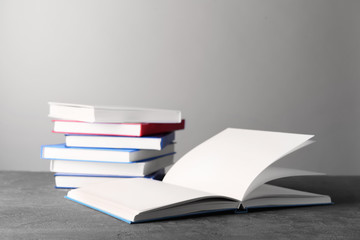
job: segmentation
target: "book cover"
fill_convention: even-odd
[[[54,174],[55,182],[55,188],[68,189],[73,189],[91,184],[95,184],[99,183],[113,179],[124,178],[139,178],[142,176],[137,176],[115,175],[93,174],[68,173],[64,173],[58,172]],[[159,180],[161,181],[165,175],[165,169],[161,169],[157,171],[148,175],[144,176],[144,178],[147,178],[155,180]]]
[[[175,140],[175,132],[172,132],[164,134],[154,135],[143,137],[114,136],[90,135],[83,135],[65,134],[65,143],[67,147],[80,147],[103,148],[123,148],[138,149],[157,150],[161,150],[167,146]]]
[[[64,142],[61,144],[45,145],[41,146],[41,158],[45,159],[60,160],[82,161],[91,162],[109,162],[120,163],[143,162],[150,161],[157,158],[167,156],[175,153],[174,148],[175,144],[171,144],[161,150],[130,149],[108,148],[100,148],[78,147],[67,147]]]
[[[63,120],[53,120],[54,126],[53,131],[54,133],[73,134],[96,135],[119,136],[129,136],[138,137],[166,133],[184,129],[185,127],[185,119],[178,123],[110,123],[96,122],[92,123],[86,122]]]
[[[53,118],[71,120],[75,120],[89,122],[104,122],[119,123],[123,122],[128,123],[139,123],[143,122],[152,123],[179,123],[181,120],[181,112],[177,110],[158,109],[144,108],[128,107],[112,106],[102,106],[88,105],[64,103],[49,102],[49,117]]]
[[[114,175],[133,176],[137,176],[142,177],[147,175],[173,164],[174,160],[174,153],[168,155],[147,160],[148,161],[132,162],[110,162],[88,161],[59,160],[50,160],[50,171],[53,172],[75,173],[86,174],[93,174]]]

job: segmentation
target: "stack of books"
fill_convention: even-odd
[[[165,173],[164,168],[174,163],[174,144],[175,135],[174,131],[184,129],[185,122],[181,117],[181,112],[173,110],[135,108],[105,107],[73,104],[55,103],[51,102],[49,117],[54,118],[54,127],[53,132],[65,134],[65,143],[52,145],[45,145],[41,147],[41,158],[50,160],[50,171],[55,172],[55,188],[76,188],[117,178],[143,178],[162,179]]]

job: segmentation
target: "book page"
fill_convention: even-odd
[[[164,182],[195,189],[220,195],[223,195],[242,200],[249,186],[262,171],[277,160],[286,155],[314,136],[310,135],[250,130],[228,128],[194,148],[180,159],[169,171],[164,178]]]
[[[94,184],[69,191],[67,196],[72,199],[88,205],[102,211],[111,213],[114,215],[119,216],[128,220],[133,221],[138,214],[146,211],[169,207],[182,203],[210,197],[210,198],[217,197],[212,194],[196,190],[173,185],[154,180],[141,178],[137,178],[133,179],[116,179],[97,184]],[[235,203],[235,200],[229,200]]]
[[[242,203],[245,208],[273,207],[277,206],[284,207],[288,206],[305,205],[327,204],[331,204],[331,198],[326,195],[317,194],[296,190],[281,187],[265,184],[257,188],[249,194],[246,198]]]
[[[265,183],[276,179],[294,176],[307,176],[324,175],[323,173],[319,173],[315,172],[302,170],[292,169],[280,167],[270,166],[258,175],[245,192],[243,202],[247,199],[249,194],[254,190]]]

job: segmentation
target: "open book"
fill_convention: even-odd
[[[330,204],[331,200],[329,196],[321,195],[269,185],[265,183],[278,178],[303,175],[318,175],[318,173],[270,166],[274,162],[288,154],[310,143],[312,135],[260,131],[228,128],[194,148],[180,159],[168,172],[162,182],[146,179],[118,179],[69,191],[66,197],[71,200],[105,213],[129,223],[149,221],[174,217],[218,211],[229,211],[240,212],[252,208]]]

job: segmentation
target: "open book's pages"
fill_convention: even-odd
[[[290,189],[271,185],[267,184],[264,184],[254,190],[247,195],[245,200],[242,201],[242,206],[246,209],[258,208],[279,207],[301,206],[312,205],[320,205],[331,204],[331,199],[329,196],[312,193]]]
[[[289,189],[265,184],[256,189],[243,201],[226,196],[209,193],[198,190],[162,182],[141,178],[136,179],[118,179],[69,191],[67,198],[79,203],[97,210],[129,223],[150,221],[212,212],[225,211],[242,212],[252,208],[296,206],[327,204],[331,202],[330,198],[327,196],[299,191]]]
[[[178,161],[169,171],[162,182],[152,181],[145,179],[120,179],[69,191],[67,197],[72,200],[128,222],[140,222],[215,211],[224,211],[250,208],[284,206],[324,204],[330,204],[332,200],[328,196],[287,189],[264,184],[277,178],[304,175],[318,175],[318,173],[274,167],[270,165],[292,151],[306,145],[311,135],[294,134],[237,129],[226,129],[193,149]]]
[[[139,122],[156,123],[177,123],[181,122],[181,112],[176,110],[155,109],[145,108],[122,107],[100,106],[87,105],[73,104],[63,103],[49,102],[50,110],[49,117],[61,119],[73,120],[89,122],[122,122],[135,123]]]
[[[75,173],[86,174],[97,174],[112,175],[135,176],[144,176],[152,173],[158,170],[166,167],[172,164],[174,159],[173,156],[175,155],[169,155],[164,157],[160,157],[149,161],[137,162],[126,163],[118,162],[105,162],[83,161],[59,160],[50,160],[50,171],[53,172]]]
[[[174,216],[185,215],[191,213],[199,212],[199,207],[203,211],[236,210],[239,206],[239,202],[235,199],[219,196],[209,193],[193,189],[141,178],[135,179],[118,179],[104,183],[76,189],[70,191],[67,195],[68,198],[82,204],[101,211],[129,223]]]
[[[138,178],[142,176],[135,176],[113,175],[90,174],[68,173],[63,173],[59,172],[54,174],[55,182],[55,188],[63,188],[70,189],[82,187],[93,184],[101,183],[103,182],[110,181],[115,179],[132,178]],[[151,174],[144,176],[144,178],[147,178],[157,180],[162,180],[165,174],[165,169],[161,169]]]
[[[247,189],[253,181],[262,171],[273,163],[308,141],[313,135],[296,134],[253,130],[238,129],[228,128],[197,146],[182,157],[169,171],[166,175],[163,181],[168,183],[196,189],[221,195],[229,196],[242,200]],[[185,174],[185,178],[179,177]]]
[[[185,129],[185,119],[178,123],[115,123],[93,122],[85,122],[65,120],[53,120],[54,124],[53,133],[78,134],[96,135],[117,136],[133,136],[138,137],[164,133]]]
[[[175,140],[175,135],[174,131],[169,133],[146,137],[135,137],[113,136],[89,135],[65,135],[66,142],[66,146],[71,147],[81,147],[104,148],[122,148],[141,149],[156,150],[160,150],[164,148]]]
[[[147,161],[151,160],[155,158],[166,156],[174,153],[174,144],[171,144],[161,150],[150,150],[128,149],[106,148],[99,148],[77,147],[66,147],[65,144],[57,144],[53,145],[46,145],[42,146],[42,158],[46,159],[63,160],[85,161],[104,162],[136,162]]]

